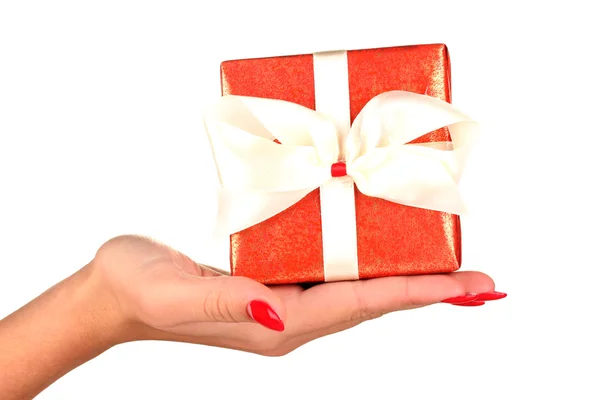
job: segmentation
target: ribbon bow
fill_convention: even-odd
[[[478,124],[448,103],[432,97],[403,91],[391,91],[379,95],[370,100],[359,114],[348,132],[337,132],[335,123],[330,117],[294,103],[278,100],[239,96],[225,96],[205,112],[204,119],[223,189],[221,205],[221,222],[226,221],[228,233],[234,233],[261,222],[285,210],[330,180],[346,174],[363,194],[406,205],[457,214],[463,213],[465,208],[460,198],[457,185],[463,172],[466,158],[478,131]],[[413,140],[432,131],[448,126],[452,141],[411,144]]]

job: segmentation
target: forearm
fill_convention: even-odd
[[[32,398],[52,383],[71,370],[102,353],[122,340],[118,307],[92,267],[88,266],[50,289],[18,311],[0,321],[0,398],[7,400]]]

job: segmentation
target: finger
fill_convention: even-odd
[[[256,322],[275,330],[282,330],[285,316],[285,309],[280,297],[269,288],[253,280],[242,277],[216,276],[204,277],[182,274],[175,278],[166,280],[160,285],[155,285],[153,290],[145,293],[146,301],[153,303],[146,306],[154,310],[154,315],[165,315],[164,321],[172,321],[170,326],[183,324],[203,322]]]
[[[179,279],[173,280],[177,294],[173,301],[182,301],[193,299],[199,304],[203,304],[202,313],[194,312],[192,321],[183,321],[183,323],[196,322],[257,322],[266,327],[280,332],[285,328],[281,317],[284,313],[283,302],[271,289],[251,279],[240,277],[231,277],[213,267],[193,262],[190,258],[178,252],[173,252],[170,259],[183,274]]]
[[[466,304],[460,304],[466,306],[474,306],[483,305],[483,302],[504,299],[508,294],[496,291],[495,290],[495,284],[492,278],[485,274],[480,272],[459,272],[452,274],[464,284],[468,293],[475,295],[476,298]],[[472,303],[482,303],[480,304],[470,304]]]
[[[395,311],[420,306],[437,303],[444,299],[463,295],[467,292],[464,284],[452,275],[422,275],[416,276],[390,277],[359,281],[328,283],[313,287],[300,295],[297,302],[288,305],[288,313],[295,318],[289,320],[290,329],[297,329],[304,332],[312,331],[346,322],[371,318]]]
[[[495,288],[495,284],[492,278],[485,274],[480,272],[472,271],[467,271],[463,272],[457,272],[450,274],[453,277],[462,283],[468,293],[478,294],[492,292]]]

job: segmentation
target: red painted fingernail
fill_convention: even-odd
[[[457,303],[464,303],[475,300],[477,297],[477,295],[469,293],[465,294],[467,295],[454,297],[443,300],[441,301],[444,303],[456,304]]]
[[[483,301],[468,301],[470,302],[462,303],[453,303],[453,305],[458,306],[467,306],[465,307],[481,306],[485,304],[485,302]]]
[[[282,144],[281,143],[278,139],[275,139],[272,141],[278,144]]]
[[[477,294],[477,300],[484,301],[489,301],[501,299],[506,297],[507,295],[508,294],[496,291],[491,291],[493,292],[489,292]]]
[[[273,330],[278,331],[284,331],[284,325],[280,318],[277,314],[266,302],[258,300],[253,300],[248,305],[248,313],[253,320],[266,327]]]

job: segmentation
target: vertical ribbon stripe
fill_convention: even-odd
[[[325,281],[353,280],[359,278],[355,204],[353,179],[348,176],[333,177],[320,186],[321,216],[323,247],[324,273]],[[313,54],[316,111],[325,114],[333,120],[336,127],[341,158],[345,154],[344,145],[350,129],[350,105],[347,55],[346,51],[317,53]]]

